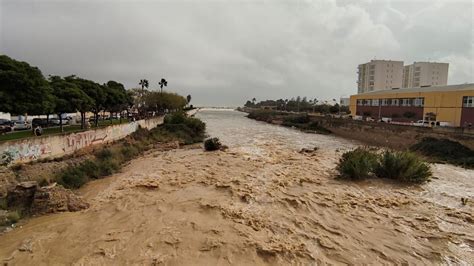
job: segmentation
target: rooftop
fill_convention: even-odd
[[[429,92],[454,91],[465,91],[474,90],[474,83],[469,83],[465,84],[452,85],[436,86],[424,87],[406,88],[396,89],[382,90],[369,92],[358,94],[359,95],[373,95],[391,93],[408,93]]]

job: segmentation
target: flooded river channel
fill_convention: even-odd
[[[78,191],[92,206],[82,212],[54,214],[30,219],[12,231],[0,236],[0,262],[16,265],[49,264],[115,264],[213,265],[318,264],[437,264],[474,265],[474,171],[448,165],[432,164],[435,177],[433,181],[420,186],[397,185],[385,180],[372,180],[357,182],[336,180],[335,166],[341,154],[362,144],[330,135],[311,134],[248,119],[244,113],[227,110],[202,110],[196,115],[207,123],[207,133],[229,147],[227,151],[205,152],[198,145],[169,151],[153,151],[129,163],[121,172],[110,177],[92,182]],[[300,153],[301,148],[315,148],[316,152]],[[461,205],[461,197],[471,198],[467,205]]]

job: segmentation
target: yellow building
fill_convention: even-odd
[[[369,92],[350,96],[350,109],[353,116],[371,117],[376,120],[387,118],[393,121],[404,122],[413,122],[421,120],[447,125],[459,127],[474,127],[474,84],[470,84],[409,88],[377,91]]]

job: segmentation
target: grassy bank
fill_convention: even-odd
[[[447,139],[438,139],[430,137],[426,137],[416,144],[411,147],[411,150],[428,157],[431,161],[436,162],[444,162],[460,166],[467,168],[474,169],[474,151],[468,147],[463,145],[458,142]]]

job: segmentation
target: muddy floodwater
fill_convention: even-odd
[[[88,184],[78,191],[92,206],[81,212],[55,214],[29,219],[13,230],[0,236],[0,261],[12,265],[52,264],[109,265],[135,264],[194,265],[234,265],[343,264],[435,264],[474,265],[474,171],[448,165],[432,164],[435,177],[433,181],[421,186],[401,186],[382,179],[357,182],[335,180],[335,166],[342,152],[357,147],[359,143],[332,136],[303,133],[299,131],[247,119],[243,113],[226,110],[203,110],[196,115],[206,122],[208,135],[220,137],[222,143],[230,147],[227,151],[205,152],[198,145],[169,151],[153,151],[132,161],[117,174]],[[300,149],[318,147],[317,152],[299,153]],[[461,197],[471,198],[466,206],[461,204]]]

